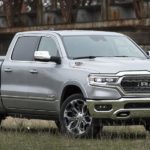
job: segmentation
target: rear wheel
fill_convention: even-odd
[[[76,137],[94,136],[98,133],[99,133],[100,129],[102,129],[102,127],[96,123],[94,119],[90,116],[85,99],[83,98],[82,94],[74,94],[70,96],[69,96],[62,105],[60,113],[60,122],[62,131],[66,133],[71,136]]]

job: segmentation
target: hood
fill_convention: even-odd
[[[150,71],[150,59],[131,58],[126,58],[106,57],[108,58],[104,58],[86,59],[74,60],[72,66],[79,69],[83,69],[89,71],[91,73],[110,73],[115,74],[119,72],[130,71]]]

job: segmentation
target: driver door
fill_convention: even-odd
[[[51,112],[55,112],[56,110],[56,104],[58,100],[58,95],[57,90],[60,86],[59,78],[56,78],[58,73],[61,66],[62,65],[59,65],[54,62],[48,61],[50,62],[35,61],[29,65],[30,75],[29,73],[28,80],[28,96],[31,100],[31,102],[30,109],[34,109],[36,111]],[[58,43],[56,41],[54,37],[50,37],[43,36],[41,39],[39,46],[37,50],[38,51],[48,51],[51,57],[52,56],[60,56],[59,53]]]

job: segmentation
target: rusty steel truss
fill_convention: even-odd
[[[57,30],[64,29],[68,29],[105,30],[121,32],[127,34],[135,40],[141,45],[148,45],[150,49],[150,4],[150,0],[0,0],[0,53],[3,54],[6,52],[8,46],[11,39],[15,33],[20,31],[37,30],[46,30],[52,28]]]
[[[122,12],[118,12],[120,11],[116,9],[111,11],[111,7],[119,6],[122,7],[128,11],[128,7],[132,7],[133,10],[135,14],[136,19],[141,19],[146,16],[144,16],[145,4],[149,5],[149,0],[100,0],[49,0],[50,4],[49,8],[51,12],[52,11],[55,11],[56,15],[60,12],[61,17],[63,21],[61,22],[64,23],[75,23],[76,21],[77,14],[80,8],[81,9],[85,9],[89,8],[90,11],[90,7],[96,10],[98,8],[95,6],[99,6],[99,11],[100,11],[98,15],[102,15],[102,21],[104,20],[119,19],[119,17]],[[4,4],[3,6],[4,8],[4,14],[6,14],[6,19],[8,27],[19,26],[23,26],[22,20],[21,17],[23,13],[22,11],[25,6],[30,5],[30,0],[25,1],[23,0],[2,0]],[[33,0],[32,3],[34,3],[34,10],[31,11],[35,13],[35,16],[36,20],[35,25],[44,25],[43,22],[43,5],[42,7],[43,1],[41,0]],[[50,15],[49,20],[53,17],[51,16]],[[30,16],[30,13],[25,14]],[[92,19],[91,22],[93,22]]]

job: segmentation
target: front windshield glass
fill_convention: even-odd
[[[63,36],[63,40],[68,58],[73,59],[85,57],[93,58],[94,57],[131,57],[146,58],[146,57],[142,51],[132,42],[127,37],[123,36],[97,35],[82,35],[84,36],[78,35],[80,36],[77,35],[73,36]]]

